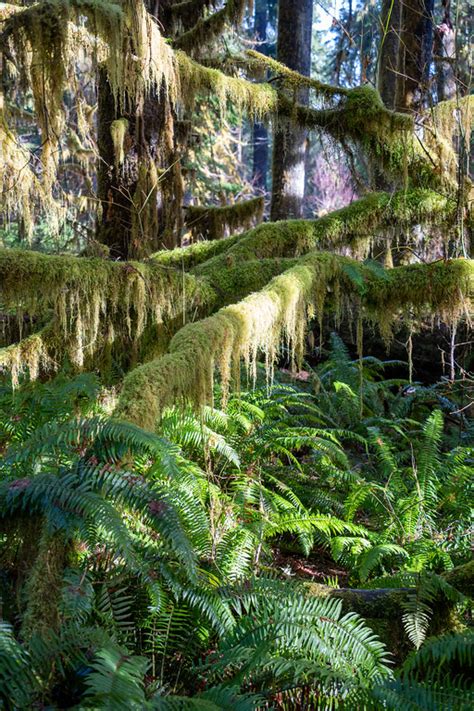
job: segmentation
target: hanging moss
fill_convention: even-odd
[[[55,169],[54,148],[64,128],[63,94],[66,88],[70,70],[77,57],[78,37],[71,34],[70,23],[79,21],[79,16],[89,18],[98,36],[102,36],[112,44],[113,39],[122,37],[122,12],[118,5],[91,0],[44,0],[26,8],[17,8],[18,11],[7,19],[2,28],[2,41],[16,57],[22,72],[24,82],[31,87],[35,105],[35,109],[42,136],[43,179],[50,192]],[[115,52],[114,63],[119,58]]]
[[[220,240],[228,234],[233,234],[243,230],[247,230],[262,221],[265,204],[263,196],[221,207],[211,206],[207,207],[201,206],[191,206],[186,209],[186,225],[190,230],[194,240]]]
[[[196,407],[212,401],[214,369],[219,370],[225,402],[226,393],[233,383],[236,388],[240,381],[240,364],[244,363],[248,372],[255,378],[257,359],[261,353],[264,358],[268,376],[271,379],[279,344],[283,341],[292,355],[295,366],[299,364],[303,353],[305,326],[309,318],[317,317],[322,320],[327,300],[338,318],[346,311],[359,310],[360,316],[378,324],[385,339],[396,317],[407,313],[413,324],[413,312],[420,318],[437,312],[449,322],[455,321],[468,306],[474,291],[474,261],[462,260],[410,267],[399,267],[386,272],[380,267],[376,271],[353,260],[328,253],[312,253],[281,275],[276,277],[261,291],[251,295],[239,303],[225,307],[207,319],[184,327],[171,340],[168,354],[134,370],[126,377],[116,415],[153,430],[163,409],[177,402],[191,401]]]
[[[40,203],[46,203],[46,195],[40,182],[30,166],[31,154],[15,137],[8,127],[4,112],[0,110],[0,205],[4,219],[15,216],[19,207],[26,241],[29,242],[33,231],[33,208]]]
[[[175,56],[179,68],[181,93],[180,100],[191,107],[196,94],[208,92],[218,100],[222,111],[226,109],[228,102],[236,111],[246,111],[252,118],[261,119],[268,116],[277,110],[278,102],[278,92],[268,84],[253,83],[243,78],[228,76],[217,69],[206,67],[192,59],[185,53],[181,51],[175,51]]]
[[[57,371],[66,355],[74,366],[81,368],[103,349],[105,343],[117,341],[137,343],[141,337],[147,324],[158,326],[166,319],[170,319],[214,300],[215,294],[206,282],[153,263],[119,263],[96,258],[57,257],[19,250],[0,250],[0,301],[4,307],[16,310],[19,316],[51,313],[52,322],[45,332],[33,335],[14,346],[0,350],[0,368],[12,372],[14,382],[22,371],[29,372],[30,377],[36,378],[43,365]]]
[[[458,177],[458,153],[456,143],[461,138],[465,141],[468,148],[473,127],[474,113],[474,97],[472,95],[439,103],[425,112],[423,124],[423,142],[426,150],[438,167],[446,181],[452,180],[456,181]]]
[[[114,150],[115,166],[116,170],[119,170],[123,163],[125,158],[124,145],[125,138],[128,130],[129,124],[128,120],[125,118],[121,118],[111,122],[110,129]]]

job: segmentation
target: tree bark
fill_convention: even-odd
[[[444,16],[441,24],[436,27],[435,36],[435,54],[437,86],[437,97],[438,101],[443,101],[455,98],[456,92],[455,59],[456,61],[455,34],[450,15],[450,0],[443,0]]]
[[[433,16],[434,0],[404,0],[402,14],[401,37],[400,76],[397,106],[399,110],[407,112],[420,109],[424,105],[429,88],[429,73],[432,60],[433,35],[434,29]]]
[[[268,158],[269,149],[268,142],[268,131],[266,125],[260,122],[255,122],[253,128],[253,181],[256,188],[266,192],[267,186]],[[254,20],[255,20],[255,38],[257,42],[257,50],[264,54],[268,54],[268,48],[266,44],[267,36],[268,12],[268,0],[256,0]]]
[[[298,218],[302,217],[305,180],[305,162],[307,130],[291,125],[277,127],[275,132],[273,154],[273,179],[271,217],[273,221],[291,218]],[[280,0],[279,5],[278,30],[277,57],[280,62],[304,75],[310,75],[313,4],[312,0],[301,0],[296,4],[291,0]],[[309,98],[309,90],[302,90],[298,98],[299,102],[307,105]]]
[[[384,103],[387,108],[394,109],[396,104],[397,87],[399,67],[400,47],[401,11],[402,13],[401,0],[383,0],[381,15],[381,27],[382,37],[379,52],[378,62],[377,85],[378,90]]]

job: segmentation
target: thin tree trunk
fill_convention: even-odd
[[[400,48],[401,10],[401,0],[383,0],[381,15],[381,41],[378,60],[377,87],[383,101],[387,108],[394,109],[396,104],[397,86],[399,68]]]
[[[253,181],[256,187],[266,192],[267,186],[268,158],[269,149],[268,142],[268,131],[266,125],[257,121],[253,127]],[[264,54],[268,54],[268,48],[266,44],[267,36],[268,12],[268,0],[256,0],[255,7],[255,38],[257,42],[257,50]]]
[[[429,73],[432,60],[433,34],[434,29],[433,16],[434,0],[403,0],[401,39],[401,57],[399,91],[397,101],[397,108],[402,111],[419,110],[425,102],[429,87]]]
[[[450,15],[450,0],[443,0],[444,15],[442,23],[436,27],[435,36],[435,52],[437,87],[437,97],[438,101],[443,101],[455,98],[456,94],[456,87],[455,64],[456,55],[455,42],[455,33]]]
[[[307,131],[291,126],[276,127],[273,152],[273,181],[271,215],[272,220],[302,217],[305,180],[305,163]],[[312,0],[300,0],[297,4],[290,0],[279,0],[277,57],[279,61],[304,75],[310,75],[313,4]],[[308,103],[309,95],[308,90],[303,90],[297,98],[302,103]]]

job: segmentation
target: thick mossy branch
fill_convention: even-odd
[[[297,365],[303,353],[305,331],[308,320],[316,317],[321,321],[328,303],[338,319],[345,312],[358,312],[361,319],[366,318],[378,324],[385,339],[390,338],[390,330],[396,318],[405,315],[415,327],[415,319],[438,313],[448,322],[455,322],[469,305],[474,286],[474,262],[463,260],[397,268],[388,271],[363,265],[353,260],[328,253],[311,253],[281,275],[275,278],[261,291],[251,295],[239,303],[224,307],[211,317],[184,327],[171,340],[168,354],[134,370],[126,377],[116,416],[153,430],[163,409],[176,403],[190,401],[197,407],[212,401],[215,368],[219,372],[225,399],[230,386],[239,387],[241,361],[245,364],[247,371],[255,377],[257,360],[263,354],[269,379],[271,377],[280,344],[285,343]]]
[[[200,17],[194,26],[174,40],[174,46],[185,51],[190,54],[197,53],[221,36],[227,25],[238,25],[243,19],[246,7],[252,4],[249,0],[227,0],[223,8],[211,14],[205,18]]]
[[[184,52],[176,50],[175,55],[180,77],[180,100],[191,107],[197,93],[208,93],[218,100],[221,110],[224,111],[229,103],[236,110],[247,113],[256,120],[268,117],[277,111],[278,105],[278,92],[268,84],[253,83],[241,77],[230,77],[218,69],[206,67],[191,58]]]
[[[342,208],[316,220],[294,220],[263,224],[239,237],[232,237],[213,246],[212,243],[193,246],[181,251],[179,255],[180,263],[195,267],[195,274],[208,275],[225,265],[237,264],[246,259],[277,257],[298,257],[313,249],[350,249],[354,257],[366,258],[374,244],[386,242],[386,230],[394,226],[400,231],[416,224],[436,225],[447,229],[453,223],[456,213],[456,202],[434,191],[424,189],[406,190],[392,194],[386,193],[373,193]],[[168,264],[172,263],[173,253],[160,257]]]
[[[0,351],[0,367],[11,372],[15,382],[21,371],[29,371],[30,377],[36,377],[41,365],[48,365],[52,370],[60,367],[62,359],[66,354],[75,366],[82,367],[85,359],[89,359],[116,340],[135,343],[140,339],[147,325],[159,325],[166,319],[173,319],[181,313],[194,310],[203,304],[214,303],[215,294],[206,282],[153,263],[118,263],[102,259],[47,256],[39,253],[17,250],[0,250],[0,303],[3,308],[15,310],[22,319],[24,314],[45,318],[49,313],[51,322],[45,333],[39,333]]]
[[[189,206],[186,210],[186,224],[192,235],[194,240],[219,240],[230,234],[234,234],[249,229],[262,221],[265,205],[263,196],[221,207],[213,206],[206,207],[202,206]]]

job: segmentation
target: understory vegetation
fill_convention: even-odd
[[[472,585],[469,531],[474,442],[474,428],[460,407],[467,384],[442,381],[427,387],[399,376],[404,364],[369,357],[352,361],[340,338],[334,335],[330,354],[298,384],[281,372],[269,388],[258,376],[257,387],[230,398],[225,411],[220,408],[221,392],[198,416],[192,409],[167,408],[155,434],[109,417],[115,393],[89,374],[1,391],[1,589],[3,617],[0,653],[1,695],[6,708],[30,708],[39,704],[61,708],[210,708],[251,709],[269,704],[272,708],[416,708],[467,708],[472,701],[468,689],[473,635],[466,624]]]

